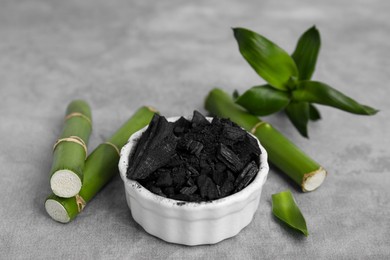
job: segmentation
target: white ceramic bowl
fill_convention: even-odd
[[[119,166],[120,174],[124,183],[127,203],[130,209],[134,220],[144,228],[149,233],[166,241],[179,244],[190,245],[213,244],[234,236],[250,223],[258,207],[263,184],[266,182],[269,169],[266,150],[258,143],[261,150],[259,171],[254,180],[246,187],[242,190],[229,196],[220,199],[207,202],[185,202],[162,197],[151,192],[135,181],[131,180],[126,177],[126,173],[128,166],[129,155],[139,139],[141,135],[147,128],[147,126],[132,135],[129,139],[128,143],[122,148],[120,157]],[[174,117],[166,119],[171,122],[175,121],[180,117]],[[206,118],[211,121],[212,118]]]

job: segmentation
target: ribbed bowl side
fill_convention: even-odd
[[[139,193],[128,190],[126,193],[126,199],[131,210],[132,215],[135,221],[143,227],[147,232],[168,242],[189,245],[212,244],[220,242],[220,241],[234,236],[250,223],[258,207],[260,199],[260,192],[249,200],[243,202],[237,210],[223,216],[216,218],[218,209],[210,208],[202,211],[203,218],[195,220],[189,220],[184,213],[184,207],[170,208],[165,207],[156,202],[152,207],[145,207],[144,199]]]

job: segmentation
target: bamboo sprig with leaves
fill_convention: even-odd
[[[238,43],[239,49],[242,55],[251,66],[268,84],[253,87],[249,89],[241,95],[235,94],[236,102],[254,115],[265,116],[283,110],[302,136],[308,137],[307,125],[310,120],[314,121],[322,118],[314,104],[324,105],[334,107],[354,114],[365,115],[373,115],[379,111],[369,106],[361,104],[337,90],[326,84],[318,81],[312,81],[311,78],[314,72],[321,43],[319,31],[313,26],[304,33],[299,39],[295,50],[291,56],[277,45],[263,36],[244,28],[233,28],[234,36]]]

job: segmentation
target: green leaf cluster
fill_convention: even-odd
[[[320,113],[313,103],[334,107],[354,114],[365,115],[373,115],[379,111],[369,106],[361,104],[326,84],[321,82],[311,80],[316,64],[321,44],[319,31],[313,26],[306,31],[299,39],[294,52],[290,55],[285,51],[274,43],[263,36],[244,28],[233,28],[234,36],[238,43],[239,49],[242,55],[250,65],[268,84],[259,86],[252,87],[241,95],[235,92],[234,96],[237,103],[253,114],[260,116],[265,116],[283,110],[302,136],[308,137],[308,132],[307,127],[309,120],[313,121],[321,119]]]

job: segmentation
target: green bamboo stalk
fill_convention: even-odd
[[[205,103],[205,108],[212,114],[221,117],[228,118],[256,136],[267,151],[270,162],[282,171],[301,187],[304,192],[310,191],[314,190],[320,186],[324,180],[327,174],[326,170],[317,163],[296,146],[271,125],[259,119],[255,116],[249,113],[235,103],[229,95],[220,89],[215,88],[211,91],[207,97]]]
[[[74,100],[67,107],[64,127],[62,132],[54,147],[53,161],[50,173],[50,183],[52,191],[59,196],[68,198],[76,195],[81,190],[83,179],[83,170],[87,153],[87,146],[92,129],[91,112],[89,105],[84,100]]]
[[[78,215],[89,201],[95,196],[110,179],[118,173],[119,151],[131,135],[148,124],[156,111],[148,107],[142,107],[106,142],[99,145],[88,157],[85,164],[84,173],[84,182],[79,194],[70,198],[65,198],[59,197],[54,194],[49,195],[45,202],[45,208],[49,215],[55,220],[64,223],[68,223]]]

